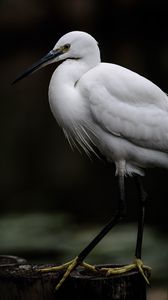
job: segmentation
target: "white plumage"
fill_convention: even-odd
[[[162,90],[150,81],[134,72],[115,64],[101,63],[99,49],[96,40],[87,33],[75,31],[67,34],[62,37],[55,46],[53,50],[63,49],[66,44],[69,49],[48,63],[60,60],[65,60],[55,71],[52,77],[49,88],[49,100],[52,112],[60,125],[71,144],[79,145],[88,153],[94,150],[96,146],[109,161],[115,162],[117,168],[122,165],[122,170],[116,170],[125,174],[130,174],[135,173],[143,175],[143,169],[149,166],[168,167],[168,97]]]

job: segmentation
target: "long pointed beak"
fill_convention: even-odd
[[[38,61],[35,63],[29,68],[16,78],[12,83],[13,84],[14,84],[20,80],[28,76],[36,71],[49,63],[49,61],[51,61],[55,58],[59,56],[63,52],[59,49],[55,50],[52,50],[46,55]]]

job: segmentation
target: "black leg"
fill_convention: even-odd
[[[104,237],[118,222],[122,220],[126,213],[125,189],[124,182],[124,177],[122,172],[117,172],[118,177],[119,189],[119,194],[118,209],[113,217],[103,228],[91,242],[81,251],[77,257],[71,261],[61,266],[51,267],[41,270],[42,272],[55,271],[59,270],[66,269],[66,271],[56,287],[57,291],[69,275],[78,265],[82,264],[86,267],[93,271],[97,271],[96,268],[83,262],[88,255],[95,247]],[[101,268],[100,270],[107,273],[107,275],[114,274],[118,273],[118,274],[127,272],[133,269],[138,268],[140,272],[144,278],[147,283],[149,284],[148,278],[146,276],[143,269],[149,269],[149,267],[143,265],[142,261],[140,260],[141,256],[142,244],[143,234],[144,220],[145,212],[146,194],[141,183],[139,179],[137,179],[138,188],[140,192],[139,207],[140,207],[139,211],[138,220],[138,230],[136,248],[135,254],[137,258],[133,264],[119,268],[115,269],[116,268]],[[119,171],[123,169],[118,168]],[[121,166],[122,168],[122,163]]]
[[[147,284],[149,284],[149,280],[148,279],[151,269],[150,267],[144,265],[141,259],[142,249],[143,232],[144,224],[145,211],[146,203],[146,199],[147,195],[144,189],[141,181],[140,178],[136,178],[136,183],[139,191],[140,197],[139,195],[139,200],[138,219],[138,226],[137,239],[135,253],[136,258],[133,264],[122,267],[115,270],[115,268],[104,268],[100,269],[107,272],[107,275],[114,274],[118,273],[118,274],[127,272],[133,269],[138,269],[139,271],[142,275]],[[122,202],[121,200],[120,205],[122,205],[123,201]],[[122,182],[120,186],[123,186]]]
[[[147,199],[147,195],[146,191],[145,191],[142,183],[142,179],[138,176],[139,177],[135,177],[135,179],[139,194],[138,205],[138,224],[137,239],[136,243],[135,256],[140,259],[141,259],[142,253],[142,248],[143,234],[144,226],[145,214]]]
[[[66,271],[63,276],[59,283],[57,284],[56,289],[57,290],[59,289],[62,284],[73,270],[79,265],[83,263],[85,267],[86,266],[95,271],[96,271],[95,267],[89,265],[83,262],[84,260],[88,255],[103,238],[118,222],[122,220],[126,212],[125,193],[124,180],[124,176],[121,174],[117,174],[121,176],[119,176],[119,197],[118,208],[115,215],[113,217],[104,227],[90,243],[81,251],[77,257],[70,262],[61,266],[61,268],[66,268]],[[60,267],[54,267],[50,268],[47,268],[42,271],[47,271],[56,270],[60,269]]]
[[[98,234],[89,244],[89,245],[84,248],[80,253],[78,256],[78,263],[80,264],[93,249],[103,238],[118,222],[122,220],[126,213],[125,191],[124,180],[124,176],[120,176],[118,177],[119,189],[119,197],[118,208],[114,216],[113,217]]]

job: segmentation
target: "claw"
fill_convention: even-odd
[[[151,271],[151,268],[143,264],[142,260],[137,258],[136,258],[134,263],[135,265],[135,267],[137,267],[139,271],[142,275],[148,285],[150,285],[150,283],[146,275],[145,274],[144,270],[147,269],[145,270]]]
[[[61,270],[65,270],[65,272],[62,278],[59,282],[56,287],[56,290],[58,290],[67,278],[72,271],[79,265],[80,265],[89,270],[95,272],[99,272],[96,269],[96,267],[84,262],[80,262],[79,257],[76,257],[72,260],[71,261],[59,266],[50,267],[42,269],[37,270],[40,272],[46,273],[44,272],[53,272]]]
[[[56,287],[56,290],[58,290],[61,286],[72,271],[76,268],[79,263],[78,261],[78,257],[77,257],[74,259],[69,263],[68,262],[68,266],[67,269],[62,278],[59,282]]]
[[[108,276],[115,274],[120,274],[128,272],[134,269],[138,269],[139,271],[142,275],[147,284],[150,285],[149,281],[144,271],[144,270],[151,271],[151,268],[143,264],[142,260],[137,258],[136,257],[134,261],[132,264],[120,267],[108,268],[104,267],[100,268],[96,268],[96,267],[86,263],[79,260],[79,257],[75,257],[74,259],[60,266],[51,267],[38,270],[41,272],[53,272],[61,270],[66,270],[62,278],[59,282],[56,287],[56,290],[58,290],[70,274],[78,265],[80,265],[89,270],[95,272],[99,273],[100,272],[106,273],[107,277]]]
[[[74,259],[62,265],[51,267],[40,269],[37,271],[45,273],[46,272],[53,272],[62,270],[66,269],[66,270],[62,278],[59,282],[56,287],[56,290],[58,290],[63,283],[72,271],[78,266],[80,262],[79,263],[79,259],[80,258],[76,257]]]
[[[148,285],[150,285],[149,281],[146,275],[145,274],[144,270],[152,271],[151,270],[151,268],[143,264],[142,260],[136,258],[134,262],[132,264],[121,267],[107,268],[100,268],[99,271],[106,272],[106,274],[107,276],[115,274],[120,274],[128,272],[131,270],[136,269],[140,270],[139,271],[142,275]]]
[[[53,272],[63,270],[67,268],[68,266],[72,264],[74,260],[72,260],[64,264],[58,266],[50,267],[37,270],[40,272],[45,272],[43,273],[47,272],[45,273],[49,272]]]
[[[82,262],[81,265],[85,268],[89,270],[94,272],[98,272],[98,271],[95,266],[88,264],[89,263]]]

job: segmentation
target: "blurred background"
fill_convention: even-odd
[[[95,37],[101,50],[102,61],[119,64],[137,72],[151,80],[163,90],[168,93],[168,35],[167,16],[168,12],[166,1],[106,0],[48,0],[0,0],[0,9],[1,53],[0,57],[1,73],[1,105],[0,130],[1,136],[0,159],[0,254],[10,254],[23,256],[33,263],[50,262],[59,262],[70,259],[80,251],[109,219],[114,212],[116,206],[117,196],[116,180],[114,176],[114,166],[107,164],[104,159],[100,160],[93,158],[92,162],[83,154],[71,150],[60,129],[51,114],[48,102],[48,86],[51,75],[56,66],[50,65],[12,87],[11,82],[25,69],[52,49],[58,39],[64,34],[73,30],[79,30],[86,31]],[[144,261],[153,267],[152,281],[154,286],[161,286],[163,295],[168,286],[168,221],[167,204],[168,192],[167,188],[168,170],[147,170],[144,181],[149,197],[144,244]],[[137,195],[133,179],[127,178],[127,191],[128,213],[126,221],[107,236],[88,258],[91,263],[126,263],[133,259],[136,234],[137,204]]]

